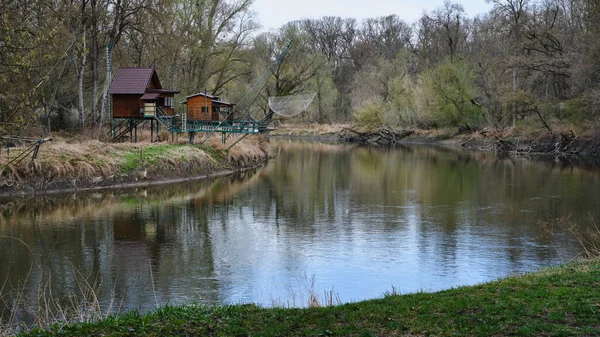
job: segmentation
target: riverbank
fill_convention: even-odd
[[[512,154],[543,154],[563,156],[578,156],[592,158],[600,158],[600,134],[591,131],[576,133],[571,130],[562,130],[551,135],[547,132],[531,131],[517,127],[502,131],[493,131],[486,129],[469,132],[460,132],[456,129],[406,130],[379,130],[368,132],[360,130],[349,124],[334,124],[330,125],[309,124],[305,125],[283,125],[271,135],[276,136],[303,138],[322,139],[352,143],[387,145],[391,143],[424,143],[437,144],[454,147],[461,147],[472,150]]]
[[[119,187],[132,187],[189,180],[228,174],[264,165],[269,160],[268,143],[262,136],[252,136],[244,139],[230,150],[217,139],[211,139],[204,145],[180,143],[172,144],[166,142],[158,143],[145,142],[110,144],[100,142],[96,140],[87,140],[75,142],[59,139],[43,144],[35,161],[27,158],[16,165],[12,165],[6,168],[0,178],[0,195],[31,194],[39,194]],[[4,152],[0,163],[2,167],[9,160],[8,153]],[[22,149],[12,149],[9,156],[16,157]]]
[[[20,336],[155,336],[178,335],[229,336],[421,336],[429,335],[482,336],[520,335],[525,336],[588,336],[600,334],[598,319],[600,291],[600,260],[594,259],[546,269],[485,284],[458,288],[440,292],[402,295],[391,293],[380,299],[329,307],[301,309],[263,308],[253,305],[243,305],[214,307],[198,306],[165,307],[144,315],[135,312],[109,318],[100,322],[88,324],[58,325],[47,331],[35,330]]]

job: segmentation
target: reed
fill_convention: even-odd
[[[540,226],[542,234],[541,237],[550,242],[555,240],[559,231],[569,233],[578,245],[575,249],[581,257],[588,259],[600,258],[600,227],[594,217],[590,214],[587,221],[587,225],[583,226],[569,217],[553,219],[548,221],[544,220],[538,220],[538,225]]]
[[[74,280],[74,291],[66,298],[60,296],[55,292],[56,286],[52,282],[53,278],[51,272],[40,272],[35,280],[26,279],[16,285],[11,285],[5,280],[0,291],[0,337],[9,336],[34,329],[48,329],[52,327],[61,327],[69,324],[97,322],[121,312],[121,301],[117,298],[115,289],[113,288],[108,301],[101,303],[100,299],[103,295],[100,286],[100,280],[96,278],[89,279],[73,266],[68,277]],[[35,284],[35,288],[31,289],[31,284]]]
[[[273,132],[274,135],[295,136],[317,137],[328,136],[336,137],[345,129],[351,127],[351,124],[336,123],[332,124],[323,124],[313,123],[311,124],[282,124],[277,130]]]
[[[330,290],[324,290],[322,294],[316,289],[316,277],[314,273],[310,276],[305,274],[297,278],[298,286],[296,287],[289,286],[287,290],[287,299],[283,300],[281,297],[271,298],[271,306],[277,308],[319,308],[337,306],[343,304],[339,294],[335,292],[333,288]]]

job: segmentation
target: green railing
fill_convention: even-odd
[[[256,134],[260,132],[260,123],[257,121],[182,121],[173,121],[172,125],[171,132],[219,132],[226,133],[249,134]]]

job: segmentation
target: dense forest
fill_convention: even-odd
[[[13,133],[42,126],[45,132],[60,130],[96,130],[108,120],[107,79],[119,67],[155,67],[164,87],[181,91],[178,101],[191,94],[205,90],[235,103],[255,83],[289,40],[293,47],[284,62],[269,70],[272,75],[256,105],[255,115],[265,113],[267,97],[306,92],[317,93],[313,106],[294,121],[326,123],[354,121],[366,127],[437,128],[448,127],[471,130],[484,127],[502,129],[517,125],[547,131],[566,126],[587,129],[600,125],[600,3],[596,0],[492,0],[493,10],[476,17],[468,17],[459,2],[447,1],[434,11],[425,13],[415,22],[404,22],[396,14],[357,22],[354,18],[327,17],[290,22],[276,31],[262,32],[254,14],[252,0],[80,0],[1,0],[0,5],[0,122],[4,133]]]

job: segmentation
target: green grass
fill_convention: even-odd
[[[177,161],[180,162],[186,162],[191,159],[187,155],[179,154],[178,150],[186,147],[197,150],[201,150],[211,157],[215,163],[220,163],[224,160],[225,156],[222,152],[210,146],[200,145],[155,145],[145,147],[142,149],[137,149],[131,150],[124,154],[122,162],[120,166],[122,173],[127,173],[137,169],[152,168],[158,164],[161,164],[173,166],[172,163]],[[205,169],[201,167],[200,170]]]
[[[132,150],[123,155],[124,160],[121,166],[121,172],[126,173],[138,168],[144,168],[156,164],[161,159],[167,157],[170,150],[187,145],[155,145],[153,146],[148,146],[144,148]]]
[[[218,162],[222,161],[224,157],[225,156],[223,152],[210,146],[204,145],[196,145],[198,148],[202,150],[207,154],[214,160]]]
[[[600,260],[590,260],[476,286],[459,288],[430,294],[425,293],[389,296],[379,299],[333,307],[302,309],[266,309],[251,305],[209,307],[201,306],[164,307],[145,315],[133,312],[120,316],[114,316],[98,323],[57,326],[47,331],[34,330],[22,336],[415,336],[419,335],[450,336],[583,336],[600,335]]]

